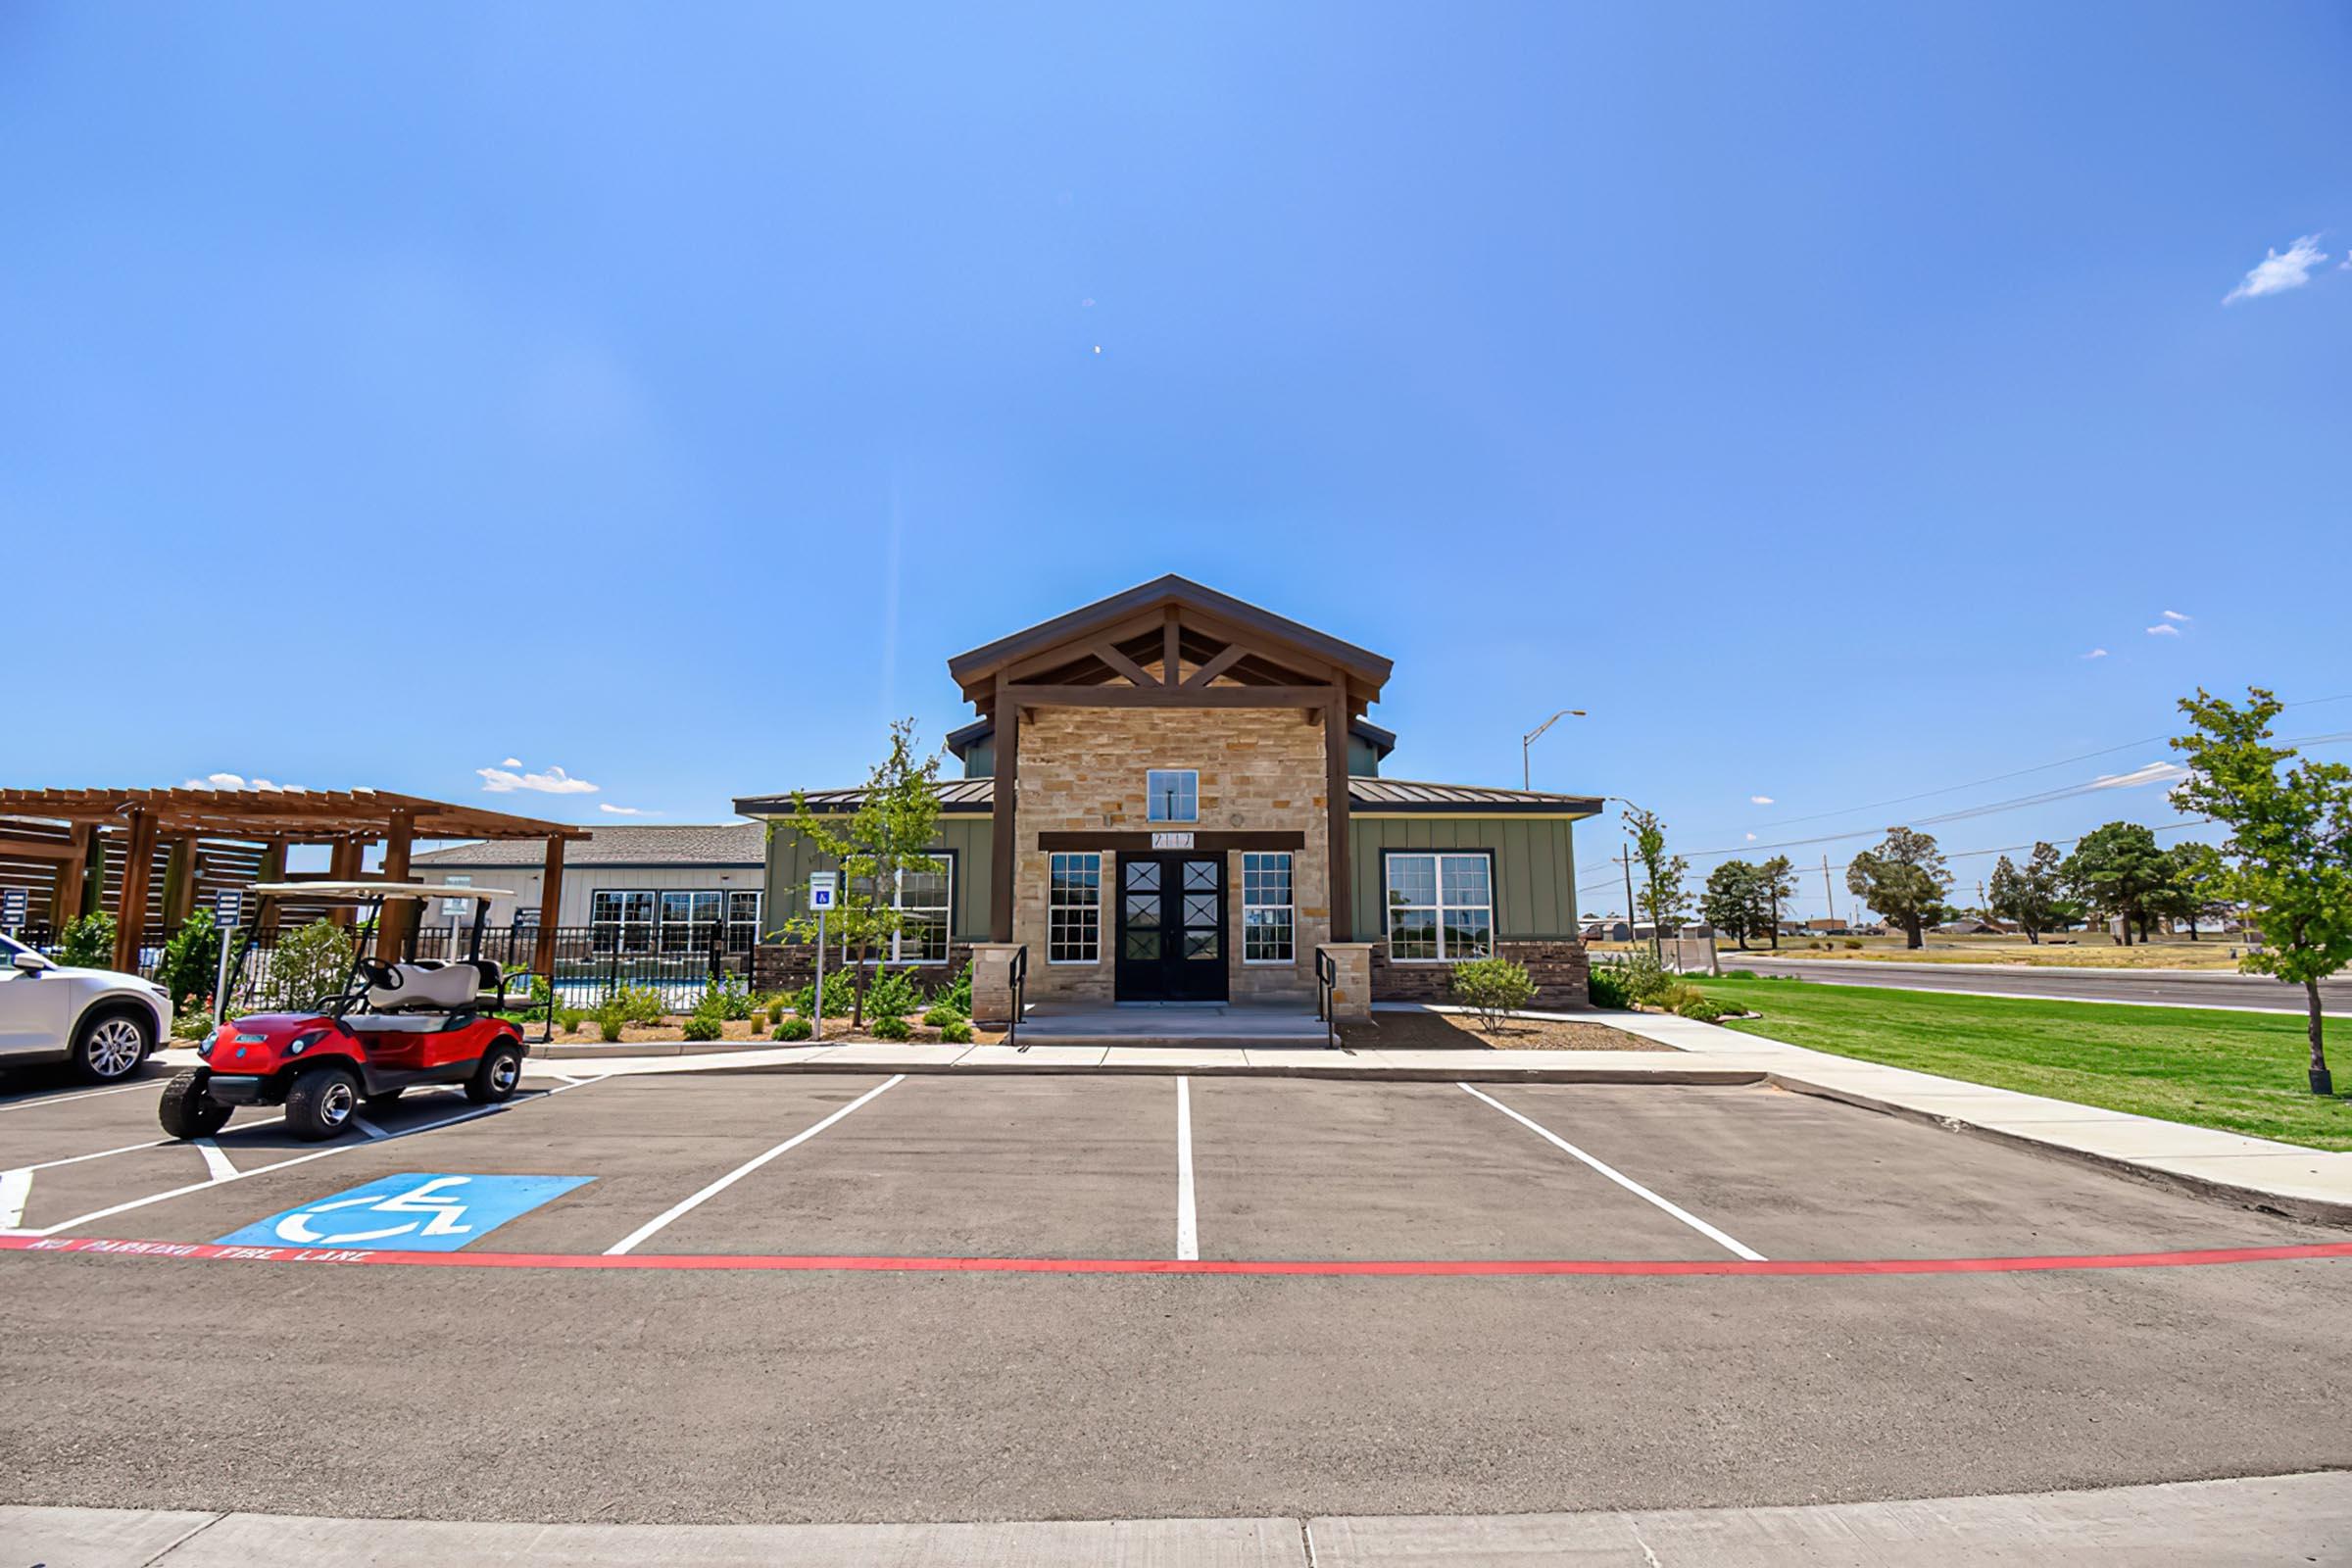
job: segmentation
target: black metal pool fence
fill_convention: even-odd
[[[713,955],[709,946],[668,945],[657,950],[642,931],[603,926],[556,928],[554,986],[563,1004],[590,1010],[610,993],[623,988],[654,989],[673,1011],[691,1010],[715,978],[748,986],[750,963],[748,935],[738,934],[735,945]],[[328,993],[340,987],[349,952],[330,975],[295,959],[280,961],[281,946],[305,926],[286,924],[259,933],[234,986],[230,1011],[306,1005],[318,997],[294,995],[320,986]],[[534,926],[517,926],[485,930],[480,954],[513,973],[533,969],[541,932]],[[430,959],[468,956],[471,928],[439,924],[420,927],[411,951],[415,958]],[[142,978],[157,978],[169,937],[163,926],[149,926],[143,934],[136,966]],[[9,933],[27,946],[55,957],[59,935],[46,926],[30,926]],[[208,995],[216,989],[217,968],[200,989]],[[249,933],[240,929],[230,934],[239,945]],[[110,956],[99,959],[98,967],[112,967]]]

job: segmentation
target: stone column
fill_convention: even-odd
[[[972,1015],[974,1023],[993,1028],[1003,1028],[1013,1019],[1012,962],[1020,948],[1015,943],[975,943],[972,947]]]
[[[1371,958],[1375,943],[1325,943],[1316,951],[1333,958],[1337,967],[1337,979],[1331,1002],[1334,1017],[1340,1021],[1360,1021],[1369,1018],[1371,999]]]

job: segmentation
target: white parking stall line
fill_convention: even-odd
[[[353,1125],[367,1138],[371,1141],[381,1140],[389,1136],[385,1129],[370,1121],[355,1114],[352,1118]]]
[[[158,1139],[136,1144],[35,1163],[21,1168],[29,1171],[45,1169],[108,1157],[162,1147],[174,1141],[170,1139]]]
[[[343,1153],[356,1149],[373,1147],[369,1142],[346,1143],[333,1147],[114,1204],[32,1232],[37,1236],[47,1237],[138,1208],[207,1189]],[[387,1134],[388,1142],[509,1111],[585,1085],[567,1085],[533,1096],[531,1100],[476,1107],[443,1119]],[[587,1085],[604,1081],[601,1077],[584,1081]]]
[[[905,1080],[906,1075],[901,1072],[799,1133],[760,1154],[651,1220],[606,1250],[606,1255],[627,1254],[637,1246],[764,1165],[819,1134]]]
[[[1692,1228],[1744,1260],[1765,1261],[1765,1257],[1715,1227],[1628,1177],[1541,1125],[1465,1082],[1456,1086],[1514,1120],[1615,1184]]]
[[[236,1168],[226,1155],[210,1137],[192,1140],[193,1147],[202,1154],[210,1177],[216,1182],[235,1176],[237,1172]]]
[[[99,1089],[49,1095],[40,1098],[8,1102],[0,1104],[0,1112],[26,1108],[146,1089],[159,1090],[166,1079],[145,1079],[135,1083]]]
[[[1180,1075],[1176,1078],[1178,1185],[1177,1200],[1177,1259],[1182,1260],[1199,1260],[1198,1223],[1188,1077]]]
[[[33,1172],[29,1167],[0,1171],[0,1233],[11,1232],[19,1227],[29,1197]]]

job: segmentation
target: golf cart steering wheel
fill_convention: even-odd
[[[369,958],[361,958],[358,966],[363,977],[371,988],[392,991],[400,990],[405,982],[396,965]]]

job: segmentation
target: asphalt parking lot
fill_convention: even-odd
[[[17,1248],[163,1243],[164,1253],[0,1250],[0,1308],[10,1325],[0,1499],[392,1516],[568,1520],[951,1519],[1539,1510],[1815,1501],[2079,1487],[2352,1465],[2338,1392],[2352,1377],[2336,1319],[2352,1259],[2303,1253],[2352,1238],[1985,1141],[1767,1087],[1340,1083],[1211,1077],[575,1076],[486,1113],[451,1094],[418,1094],[369,1119],[380,1136],[303,1146],[242,1111],[209,1148],[157,1143],[154,1081],[97,1094],[42,1084],[0,1094],[0,1217]],[[2177,1267],[2182,1250],[2290,1249],[2265,1260]]]

